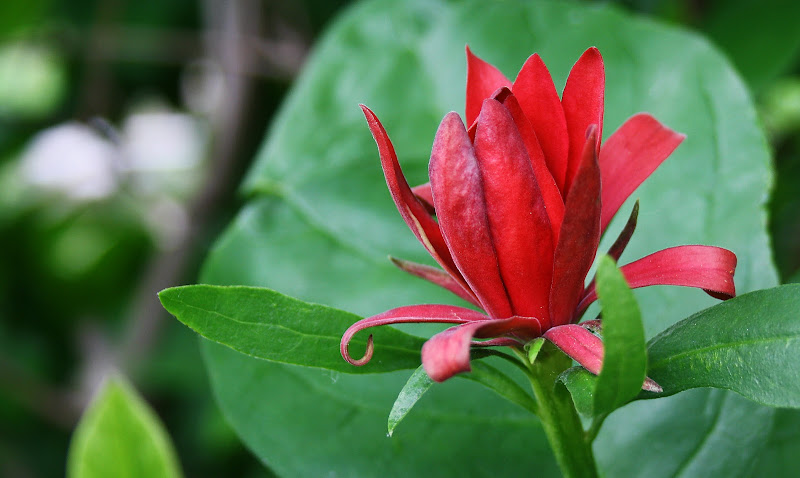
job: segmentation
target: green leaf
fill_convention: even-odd
[[[664,387],[664,396],[692,388],[713,387],[732,390],[756,402],[772,406],[800,408],[800,376],[796,365],[800,362],[800,285],[787,285],[740,296],[698,313],[678,323],[652,339],[649,344],[650,363],[649,374]]]
[[[377,113],[391,137],[410,184],[425,182],[431,145],[439,121],[449,110],[464,111],[465,45],[513,78],[530,53],[539,52],[561,90],[569,69],[588,46],[597,46],[604,56],[607,79],[604,135],[608,136],[630,115],[644,110],[689,137],[633,195],[642,201],[637,231],[619,264],[680,244],[714,244],[733,250],[738,256],[737,289],[743,292],[775,285],[764,208],[771,180],[770,157],[746,89],[723,55],[696,34],[627,14],[607,4],[539,1],[411,0],[405,2],[367,1],[347,10],[323,37],[278,116],[244,187],[249,200],[204,263],[203,281],[218,284],[245,284],[269,287],[301,299],[331,305],[366,317],[400,305],[423,303],[461,303],[450,294],[393,268],[386,255],[433,263],[400,218],[385,186],[375,145],[356,104],[365,103]],[[464,380],[452,380],[429,390],[390,440],[386,438],[386,415],[409,374],[347,375],[259,360],[211,343],[204,343],[207,364],[220,408],[249,448],[281,476],[320,476],[331,472],[353,476],[494,476],[499,462],[508,475],[560,476],[538,425],[529,413]],[[731,477],[746,475],[767,439],[772,411],[726,391],[697,390],[658,400],[636,401],[610,414],[594,446],[602,473],[611,477],[640,476],[671,477],[680,465],[729,467]],[[653,287],[634,291],[643,312],[646,338],[716,302],[701,291],[677,287]],[[607,250],[625,219],[613,221],[600,250]],[[748,435],[724,439],[736,420],[747,425]],[[441,328],[419,326],[402,330],[429,337]],[[459,459],[441,462],[457,452]]]
[[[591,418],[595,416],[595,396],[594,392],[597,384],[597,376],[596,376],[579,365],[568,369],[560,374],[558,381],[562,383],[569,391],[576,409],[582,415],[586,418]]]
[[[472,371],[458,376],[478,383],[497,393],[500,396],[535,414],[537,411],[537,403],[531,394],[526,392],[520,385],[500,370],[482,361],[473,360],[471,364]]]
[[[205,285],[168,288],[158,294],[164,308],[185,324],[203,336],[247,355],[271,361],[315,367],[349,373],[376,373],[417,367],[420,362],[420,350],[423,340],[387,327],[372,329],[376,343],[374,358],[366,366],[356,367],[346,362],[338,350],[343,331],[361,318],[353,314],[316,304],[309,304],[268,289],[236,286],[230,287]],[[351,340],[351,352],[355,358],[363,353],[367,344],[362,333],[362,338]]]
[[[110,377],[103,385],[83,415],[72,438],[67,465],[67,478],[144,477],[181,477],[180,468],[170,439],[157,417],[140,396],[121,377]]]
[[[399,423],[408,413],[425,392],[435,383],[427,374],[421,365],[413,373],[400,392],[391,409],[388,420],[388,435],[392,436],[394,430]]]
[[[599,260],[596,276],[597,293],[602,307],[602,314],[604,354],[603,365],[594,391],[593,408],[596,414],[605,415],[627,403],[639,395],[645,378],[647,363],[647,356],[644,329],[638,305],[624,277],[610,256],[604,255]]]
[[[800,410],[794,409],[778,409],[775,415],[772,432],[765,446],[765,452],[761,457],[756,468],[758,472],[751,475],[757,478],[763,476],[800,476],[800,460],[796,460],[800,453]]]
[[[530,413],[502,399],[487,389],[465,380],[450,380],[431,388],[406,417],[391,438],[387,438],[386,418],[398,393],[408,378],[408,373],[403,371],[365,376],[345,374],[254,359],[213,342],[203,340],[203,349],[209,368],[211,382],[223,413],[248,446],[262,455],[269,451],[267,464],[280,477],[307,477],[328,476],[334,469],[337,476],[397,476],[397,469],[409,473],[398,476],[441,477],[496,476],[499,455],[511,461],[503,463],[503,470],[522,475],[534,462],[538,473],[555,478],[559,473],[538,420]]]
[[[534,363],[541,349],[545,342],[545,340],[543,337],[539,337],[526,344],[527,358],[530,363]]]

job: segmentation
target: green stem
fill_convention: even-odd
[[[567,389],[556,383],[559,374],[571,366],[571,360],[548,342],[542,349],[533,364],[529,365],[529,376],[534,394],[538,403],[538,414],[547,437],[563,475],[567,478],[598,478],[597,470],[589,437],[584,430],[580,419]]]

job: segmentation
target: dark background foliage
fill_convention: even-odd
[[[236,188],[254,156],[273,114],[321,30],[348,1],[317,0],[290,2],[262,0],[97,1],[32,0],[0,3],[0,361],[0,476],[61,476],[71,431],[101,377],[110,369],[122,370],[153,406],[172,435],[186,476],[264,476],[270,474],[243,447],[215,407],[194,334],[164,313],[154,293],[167,286],[194,282],[204,253],[243,201]],[[770,205],[770,229],[775,260],[783,282],[800,280],[800,101],[800,32],[795,25],[800,9],[796,2],[627,0],[618,2],[628,9],[704,32],[726,53],[751,88],[774,152],[775,185]],[[98,149],[107,175],[55,182],[46,175],[82,148]],[[186,161],[173,164],[150,164],[140,158],[165,151],[182,153]],[[50,142],[41,132],[58,130],[72,142]],[[111,184],[103,190],[80,191],[85,182]]]

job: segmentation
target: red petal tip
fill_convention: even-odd
[[[655,393],[662,393],[663,389],[660,385],[653,380],[651,378],[647,377],[644,382],[642,388],[643,390]]]
[[[349,336],[347,341],[342,340],[340,347],[341,353],[344,359],[349,363],[355,366],[362,366],[367,364],[372,358],[374,351],[373,335],[371,333],[368,338],[365,352],[362,358],[358,359],[353,359],[349,353]]]

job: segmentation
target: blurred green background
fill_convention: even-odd
[[[271,1],[267,0],[105,0],[13,0],[0,3],[0,355],[0,477],[46,477],[63,475],[70,434],[101,378],[110,370],[121,370],[153,406],[171,434],[186,476],[270,476],[268,471],[243,448],[214,405],[194,333],[168,317],[156,300],[156,292],[169,286],[194,282],[205,252],[238,208],[237,184],[255,154],[270,120],[322,29],[349,2],[344,0]],[[800,4],[791,0],[746,1],[630,0],[617,2],[627,9],[703,32],[727,54],[750,87],[774,152],[775,185],[770,205],[770,228],[775,259],[783,281],[800,281],[800,55]]]

